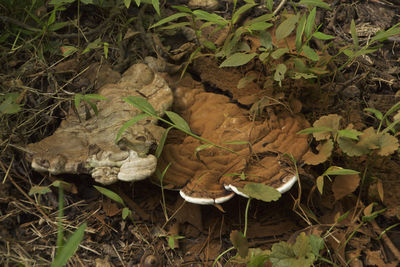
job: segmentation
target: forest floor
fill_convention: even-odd
[[[220,205],[198,205],[184,202],[177,191],[162,190],[148,179],[132,184],[118,182],[107,188],[118,194],[133,212],[133,221],[121,219],[122,206],[101,194],[94,188],[96,184],[90,176],[64,174],[56,176],[33,171],[21,147],[40,140],[54,132],[73,104],[72,97],[74,93],[95,93],[95,79],[80,73],[93,63],[107,64],[120,73],[147,56],[157,56],[157,47],[167,51],[164,57],[169,63],[184,66],[193,48],[182,34],[175,36],[160,30],[152,34],[144,33],[141,19],[154,19],[154,11],[151,7],[138,9],[133,3],[130,9],[101,8],[91,5],[82,5],[80,9],[80,28],[88,32],[86,39],[78,38],[74,27],[41,35],[26,23],[16,23],[19,7],[3,8],[13,14],[0,11],[0,27],[14,34],[19,29],[23,43],[14,35],[3,34],[1,38],[0,79],[1,97],[8,93],[19,92],[14,102],[22,107],[14,114],[1,113],[0,196],[0,266],[49,266],[56,253],[58,226],[58,189],[52,186],[47,194],[28,194],[33,186],[49,186],[53,181],[63,179],[73,186],[65,188],[63,224],[67,237],[83,223],[87,223],[84,237],[78,249],[68,262],[69,266],[211,266],[218,257],[215,266],[246,266],[251,258],[235,257],[237,250],[231,250],[218,258],[226,250],[232,247],[231,234],[233,230],[245,231],[249,247],[256,249],[254,253],[267,253],[275,243],[283,242],[292,246],[301,232],[323,238],[324,244],[314,264],[318,266],[398,266],[400,259],[400,161],[398,152],[384,156],[374,153],[351,158],[336,146],[330,159],[318,165],[303,165],[300,172],[301,187],[296,185],[278,200],[268,203],[254,199],[246,212],[247,199],[238,196]],[[359,132],[369,127],[378,128],[380,122],[363,109],[372,108],[385,113],[400,100],[400,36],[396,35],[380,43],[380,47],[373,53],[359,57],[339,71],[332,65],[325,66],[333,75],[324,75],[321,79],[304,80],[284,79],[281,87],[272,79],[273,73],[255,60],[240,67],[218,68],[220,62],[211,57],[204,57],[194,60],[187,69],[187,74],[205,85],[207,91],[237,97],[235,101],[248,108],[248,96],[280,95],[283,103],[295,98],[300,104],[301,112],[311,124],[327,114],[341,115],[343,128],[351,123]],[[328,1],[332,10],[317,9],[316,25],[323,25],[319,31],[335,36],[328,51],[342,48],[353,43],[351,32],[351,19],[356,21],[360,45],[364,45],[377,32],[372,29],[386,30],[400,21],[400,1],[350,1]],[[361,172],[357,179],[344,178],[334,184],[326,176],[323,195],[318,192],[316,180],[329,166],[337,166]],[[60,55],[60,50],[68,45],[86,47],[81,42],[93,42],[98,38],[109,44],[107,60],[104,55],[104,46],[98,42],[85,54],[78,53],[65,58]],[[235,86],[246,74],[258,77],[254,83],[260,86],[252,91],[240,90]],[[56,21],[76,21],[77,2],[70,5],[57,16]],[[222,0],[216,14],[228,17],[232,4]],[[183,4],[188,1],[163,1],[162,13],[172,15],[172,4]],[[51,8],[44,4],[31,11],[38,17]],[[247,13],[247,17],[258,16],[263,9]],[[247,266],[273,266],[268,262]],[[285,45],[293,45],[294,39],[289,37]],[[180,53],[182,58],[174,60],[172,56]],[[317,41],[312,47],[322,48]],[[177,67],[175,77],[183,69]],[[287,12],[294,12],[287,4]]]

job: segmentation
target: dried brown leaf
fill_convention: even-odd
[[[303,156],[303,159],[306,164],[313,165],[317,165],[326,161],[331,155],[333,148],[333,141],[330,139],[324,143],[320,145],[317,149],[319,150],[318,154],[314,154],[313,152],[309,151]]]
[[[335,134],[338,129],[339,129],[340,121],[342,117],[336,114],[331,114],[329,115],[320,117],[317,121],[314,122],[313,127],[327,127],[332,129],[333,130],[333,134]],[[332,132],[316,132],[318,133],[313,133],[314,138],[318,141],[319,140],[323,140],[327,139],[331,136]]]
[[[355,175],[340,175],[335,178],[332,185],[332,189],[336,201],[350,194],[356,190],[359,185],[360,181],[360,178],[358,174],[353,174]]]

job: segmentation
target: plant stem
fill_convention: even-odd
[[[250,203],[252,198],[248,198],[247,205],[246,203],[245,215],[245,219],[244,234],[243,232],[244,237],[246,237],[248,225],[248,215]]]
[[[57,242],[57,251],[56,255],[60,255],[59,254],[63,246],[64,231],[62,223],[62,219],[64,215],[64,194],[63,185],[61,182],[58,188],[58,197],[59,195],[58,204],[58,223]]]

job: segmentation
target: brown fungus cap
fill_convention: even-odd
[[[204,148],[205,143],[190,136],[181,136],[181,138],[168,139],[158,163],[161,170],[171,163],[162,182],[169,188],[180,189],[181,197],[190,202],[200,204],[208,204],[221,203],[231,199],[233,192],[246,196],[236,189],[244,187],[248,183],[262,183],[273,187],[282,192],[288,191],[297,179],[289,161],[284,155],[286,153],[291,154],[298,162],[308,150],[308,136],[295,134],[300,130],[309,127],[309,123],[300,115],[293,115],[282,107],[278,106],[267,109],[267,118],[263,121],[250,120],[248,111],[231,102],[229,98],[223,95],[206,92],[202,90],[179,87],[175,90],[181,98],[179,110],[183,110],[182,115],[189,124],[192,132],[218,145],[226,147],[234,152],[211,146]],[[241,173],[246,174],[246,179],[239,178]],[[241,141],[234,144],[228,144],[233,141]]]

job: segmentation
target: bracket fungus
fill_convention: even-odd
[[[181,86],[176,89],[176,104],[182,115],[189,124],[192,132],[226,149],[223,149],[207,144],[190,136],[175,137],[168,139],[158,163],[159,169],[163,170],[170,164],[163,179],[164,187],[172,189],[180,189],[180,194],[186,201],[199,204],[216,204],[224,202],[233,197],[235,193],[246,197],[248,196],[240,191],[247,183],[261,183],[273,187],[282,193],[288,191],[298,179],[289,159],[284,154],[291,154],[298,162],[308,150],[308,136],[295,134],[310,125],[300,114],[292,114],[282,106],[267,107],[267,118],[263,121],[250,120],[248,111],[231,102],[227,96],[206,92],[202,89],[194,89]],[[195,82],[191,81],[192,88]]]
[[[47,171],[53,174],[69,173],[76,174],[91,174],[96,181],[103,184],[110,184],[118,180],[129,181],[135,181],[145,179],[155,171],[157,161],[154,155],[149,154],[150,148],[158,143],[164,131],[162,127],[156,125],[157,121],[152,118],[143,119],[134,126],[126,130],[119,141],[115,143],[116,135],[124,123],[142,112],[124,101],[123,97],[134,96],[146,97],[161,117],[172,104],[173,98],[171,89],[160,75],[154,72],[146,64],[135,64],[124,73],[118,83],[106,84],[99,89],[98,94],[108,99],[97,102],[98,114],[94,114],[93,110],[89,111],[82,102],[76,114],[72,109],[55,133],[39,142],[27,145],[28,158],[31,162],[32,168],[38,171]]]

